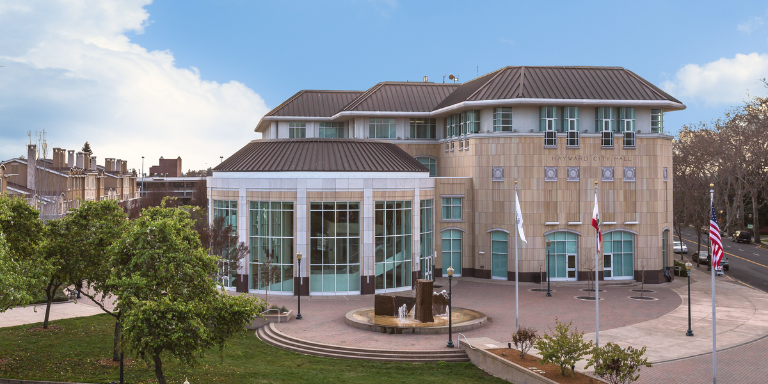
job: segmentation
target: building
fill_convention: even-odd
[[[462,84],[383,82],[364,92],[302,90],[265,115],[255,128],[265,139],[252,141],[215,168],[208,184],[209,207],[215,216],[226,216],[237,228],[240,238],[251,245],[251,256],[231,279],[232,290],[294,294],[301,288],[303,294],[365,294],[410,288],[414,279],[440,277],[450,265],[458,276],[515,280],[515,190],[517,186],[528,244],[518,241],[520,281],[537,281],[549,267],[551,280],[586,280],[594,269],[596,249],[595,232],[591,225],[596,183],[603,225],[603,247],[598,274],[600,279],[639,279],[644,271],[646,283],[659,283],[671,278],[672,178],[672,136],[664,134],[663,113],[685,109],[684,104],[627,69],[616,67],[505,67]],[[261,282],[258,271],[269,256],[283,270],[278,282]],[[300,269],[295,256],[298,251],[305,255]]]
[[[139,191],[136,187],[136,172],[128,170],[126,160],[107,158],[104,166],[96,165],[97,158],[86,152],[77,152],[60,148],[53,148],[52,159],[40,158],[35,144],[29,144],[26,156],[0,162],[0,179],[3,179],[0,192],[23,197],[40,210],[43,217],[50,218],[60,217],[70,209],[78,207],[82,201],[102,200],[109,199],[118,200],[130,206],[139,199]]]
[[[161,156],[159,160],[159,165],[151,166],[149,170],[149,176],[162,177],[183,177],[182,166],[182,161],[181,157],[174,159],[165,159]]]

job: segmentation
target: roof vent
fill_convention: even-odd
[[[428,76],[424,76],[423,79],[423,80],[425,83],[428,82]]]

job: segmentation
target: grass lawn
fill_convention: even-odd
[[[324,358],[299,354],[271,346],[258,340],[254,332],[247,332],[231,340],[222,353],[217,349],[212,350],[194,367],[182,367],[169,357],[164,357],[164,367],[169,383],[181,383],[187,378],[191,384],[224,383],[387,383],[504,383],[505,381],[489,376],[470,363],[439,363],[433,364],[383,363]],[[5,378],[108,383],[119,379],[119,368],[100,365],[99,360],[111,358],[114,321],[108,314],[80,318],[52,321],[52,325],[62,327],[58,330],[43,332],[29,330],[39,324],[0,328],[0,377]],[[136,361],[125,369],[126,383],[155,383],[154,372],[143,361]]]

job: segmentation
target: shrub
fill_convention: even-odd
[[[279,309],[279,308],[276,304],[272,304],[269,308],[270,309]]]
[[[512,340],[515,346],[521,353],[521,358],[524,358],[526,353],[528,352],[535,342],[538,337],[535,329],[520,326],[517,332],[512,334]]]
[[[283,313],[289,312],[288,311],[288,309],[284,306],[283,306],[280,308],[280,312]]]
[[[610,342],[601,348],[597,347],[593,349],[592,356],[588,361],[587,367],[594,366],[596,375],[606,380],[612,384],[625,384],[636,381],[639,377],[639,372],[641,366],[651,367],[652,363],[648,362],[647,359],[642,357],[645,354],[646,348],[636,349],[631,346],[623,349],[616,344]]]
[[[556,328],[553,333],[550,327],[549,329],[552,334],[546,334],[539,338],[535,344],[542,356],[541,364],[551,363],[559,366],[561,370],[561,374],[565,377],[567,367],[570,367],[572,373],[577,362],[593,348],[594,344],[592,341],[586,342],[583,339],[583,332],[579,332],[575,328],[573,332],[569,331],[572,323],[565,324],[556,319]]]

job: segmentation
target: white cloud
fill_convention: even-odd
[[[26,131],[47,129],[50,146],[78,150],[88,139],[101,165],[106,157],[129,159],[129,168],[140,168],[142,155],[146,156],[145,169],[156,163],[159,157],[182,157],[184,170],[218,164],[220,155],[228,156],[258,135],[252,131],[267,109],[263,99],[245,85],[236,81],[221,83],[203,80],[197,68],[178,68],[170,51],[149,51],[129,40],[127,32],[142,33],[150,15],[144,8],[152,0],[122,0],[118,1],[82,0],[28,1],[4,1],[0,8],[0,66],[0,114],[0,160],[25,154]]]
[[[737,25],[737,29],[741,31],[748,33],[746,34],[751,34],[753,30],[764,24],[763,19],[759,17],[755,17],[744,22]]]
[[[514,45],[514,41],[510,39],[507,39],[499,38],[498,41],[505,44]]]
[[[686,98],[701,100],[708,104],[715,104],[738,103],[748,98],[748,92],[763,91],[762,84],[758,84],[758,79],[765,78],[768,73],[768,54],[749,53],[751,54],[736,54],[734,58],[722,58],[716,61],[701,65],[695,64],[687,64],[675,74],[674,80],[668,80],[661,85],[663,89],[684,102]]]

